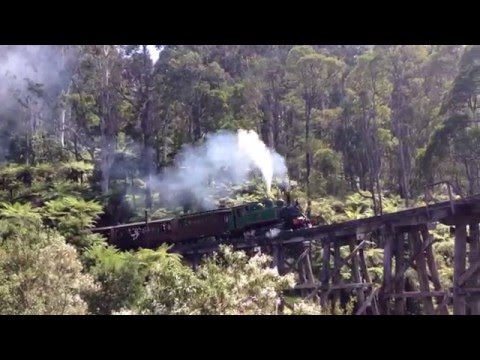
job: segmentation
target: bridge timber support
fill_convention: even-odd
[[[236,249],[250,251],[255,248],[270,254],[280,274],[292,272],[296,274],[297,285],[289,291],[318,302],[325,308],[329,308],[334,313],[346,313],[345,302],[353,297],[355,303],[350,313],[357,315],[402,315],[416,313],[428,315],[480,315],[480,196],[473,197],[405,210],[396,213],[294,231],[283,232],[274,238],[261,237],[232,243]],[[454,235],[453,264],[453,275],[451,287],[442,288],[433,245],[435,240],[430,231],[439,223],[449,226]],[[214,251],[219,245],[203,247],[193,245],[180,247],[174,250],[197,262],[201,255]],[[383,267],[372,270],[369,257],[373,249],[374,256],[383,256]],[[413,277],[418,280],[418,288],[412,289],[409,279]]]

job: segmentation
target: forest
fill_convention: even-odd
[[[129,252],[116,249],[92,228],[142,221],[146,210],[154,219],[217,207],[223,200],[229,206],[269,196],[282,197],[276,174],[294,184],[292,194],[308,216],[321,225],[384,214],[448,198],[447,185],[457,198],[480,193],[480,124],[476,116],[480,89],[480,46],[450,45],[1,45],[0,50],[0,294],[0,314],[200,314],[332,314],[331,309],[321,308],[318,302],[291,297],[285,300],[282,292],[295,284],[294,274],[279,275],[266,254],[250,257],[227,246],[205,258],[195,272],[166,246]],[[266,184],[259,172],[243,172],[244,155],[231,152],[229,141],[241,132],[246,129],[259,136],[247,144],[252,159],[267,147],[275,160],[272,184]],[[447,226],[436,226],[433,245],[442,286],[451,287],[453,279],[453,238]],[[382,283],[382,250],[372,246],[365,251],[373,282]],[[419,288],[415,272],[406,273],[409,288]],[[222,175],[205,170],[214,162],[221,163]],[[212,150],[206,158],[198,154],[206,147]],[[287,309],[279,310],[281,301],[291,302]],[[313,263],[316,272],[321,263]]]

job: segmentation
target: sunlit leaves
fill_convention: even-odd
[[[3,240],[0,245],[0,276],[2,280],[0,284],[0,314],[86,314],[87,306],[83,297],[90,292],[96,291],[92,278],[83,272],[83,268],[75,248],[66,244],[63,238],[54,230],[44,229],[26,223],[17,225],[15,232],[4,233]],[[0,220],[0,228],[4,228],[5,220]]]

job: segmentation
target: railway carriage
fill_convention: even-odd
[[[94,229],[93,231],[102,234],[108,238],[108,242],[122,249],[128,250],[139,248],[155,248],[164,243],[171,243],[188,242],[204,238],[214,238],[218,240],[226,239],[247,238],[251,236],[261,236],[273,228],[281,230],[287,230],[311,226],[310,222],[298,207],[290,205],[286,207],[283,201],[264,200],[263,202],[253,202],[229,208],[225,208],[209,211],[183,215],[179,217],[114,226]]]
[[[211,211],[189,214],[181,216],[173,221],[173,226],[172,230],[171,242],[177,242],[209,237],[218,237],[228,232],[231,226],[231,209],[220,209]]]
[[[172,238],[175,217],[167,219],[156,220],[149,222],[140,222],[93,229],[93,233],[99,233],[103,235],[107,238],[109,243],[121,249],[126,250],[141,248],[155,248],[166,242],[170,242]]]

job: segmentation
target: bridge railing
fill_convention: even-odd
[[[435,183],[427,185],[427,186],[424,193],[425,205],[427,213],[428,215],[429,213],[429,205],[428,201],[430,200],[434,200],[436,204],[436,202],[433,196],[429,192],[429,190],[433,190],[436,186],[443,184],[446,184],[448,193],[450,205],[453,215],[455,212],[455,205],[454,207],[455,198],[454,200],[452,189],[454,188],[450,181],[440,181]],[[461,198],[463,197],[461,193],[459,194]],[[456,189],[458,194],[459,190],[460,189]]]

